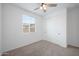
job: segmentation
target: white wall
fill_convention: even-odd
[[[42,21],[41,20],[43,19],[35,14],[30,13],[27,11],[22,10],[10,4],[3,4],[3,19],[2,23],[3,23],[2,25],[3,29],[3,35],[2,33],[3,40],[2,45],[3,43],[3,51],[6,51],[17,48],[18,47],[19,47],[30,44],[34,42],[36,42],[42,39],[42,29],[41,28],[42,24],[41,26]],[[26,15],[31,16],[36,18],[36,32],[34,33],[23,33],[22,30],[22,15]]]
[[[67,41],[68,45],[70,45],[74,46],[79,47],[79,7],[74,7],[72,8],[68,8],[67,11]]]
[[[52,12],[52,14],[46,16],[45,21],[46,21],[46,24],[45,25],[47,26],[45,27],[46,31],[44,32],[46,34],[44,38],[44,39],[59,45],[63,47],[67,47],[67,42],[66,42],[66,9],[63,8],[60,8],[60,9],[54,12]],[[47,33],[47,34],[46,34]]]
[[[1,38],[2,40],[1,33],[1,2],[0,5],[0,56],[1,54]]]

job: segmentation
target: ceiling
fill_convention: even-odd
[[[77,3],[57,3],[57,6],[55,7],[48,7],[46,12],[42,12],[44,11],[40,9],[36,10],[34,10],[35,8],[40,7],[40,4],[42,3],[15,3],[15,5],[19,7],[29,11],[38,15],[43,16],[44,16],[51,13],[56,11],[57,10],[61,9],[62,8],[68,8],[72,7],[79,6],[79,4]]]

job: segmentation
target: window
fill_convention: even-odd
[[[35,32],[35,18],[29,16],[23,15],[22,18],[23,28],[23,32]]]

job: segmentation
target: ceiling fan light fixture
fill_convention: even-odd
[[[44,4],[40,6],[40,9],[44,11],[45,13],[47,9],[47,4]]]
[[[43,6],[44,11],[45,10],[47,9],[47,5],[45,3]]]

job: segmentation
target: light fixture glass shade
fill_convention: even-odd
[[[41,9],[43,9],[42,5],[40,8]]]

